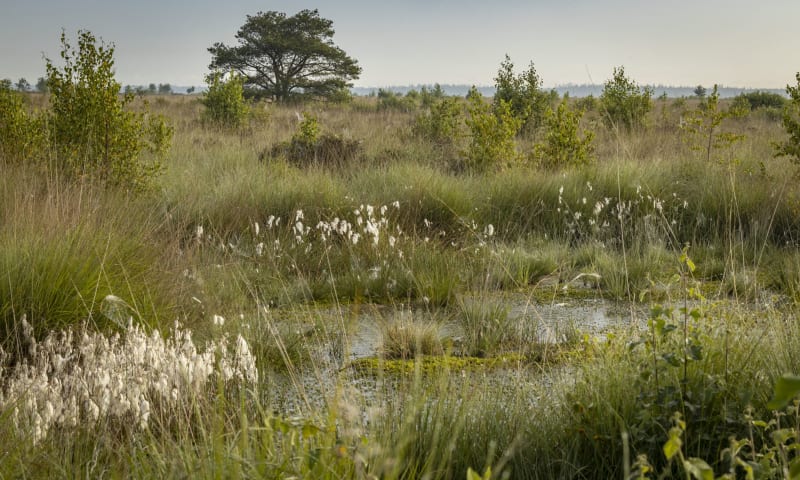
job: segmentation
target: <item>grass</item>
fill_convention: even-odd
[[[0,369],[0,476],[164,476],[306,478],[462,478],[468,468],[516,478],[620,478],[641,453],[658,472],[681,473],[662,453],[677,411],[686,422],[682,453],[707,460],[719,475],[731,469],[719,455],[732,437],[747,438],[754,419],[769,421],[776,415],[765,407],[775,381],[782,373],[800,371],[800,328],[794,308],[800,286],[800,189],[789,179],[790,163],[772,157],[771,143],[783,132],[774,118],[757,113],[730,126],[746,134],[726,164],[705,163],[690,150],[677,127],[678,110],[653,113],[650,130],[626,134],[597,128],[597,162],[584,168],[544,172],[525,165],[479,174],[454,170],[460,139],[447,151],[411,134],[415,112],[378,109],[371,98],[343,106],[309,105],[325,133],[361,141],[357,156],[334,165],[298,167],[271,153],[275,144],[288,141],[297,129],[296,106],[267,105],[241,132],[218,131],[199,123],[199,106],[193,98],[174,96],[152,105],[177,127],[165,172],[151,192],[136,196],[84,182],[71,184],[34,165],[5,165],[0,184],[0,303],[2,346]],[[124,340],[140,329],[177,342],[197,359],[224,339],[231,352],[245,340],[260,374],[257,381],[213,380],[176,403],[153,399],[151,422],[135,429],[133,414],[34,433],[47,405],[11,396],[11,378],[58,378],[58,358],[87,362],[89,351],[72,351],[78,333],[54,355],[34,357],[22,320],[25,316],[43,352],[48,334],[68,330]],[[545,346],[536,335],[538,326],[512,314],[509,292],[537,304],[557,305],[582,297],[681,305],[691,284],[709,300],[686,303],[697,318],[675,312],[631,318],[631,325],[593,338],[593,332],[564,332],[568,342]],[[351,345],[362,312],[374,310],[380,342],[374,358],[352,360]],[[697,266],[693,277],[681,276],[680,254],[686,243]],[[210,363],[221,372],[232,366],[220,354]],[[192,335],[179,337],[172,329],[178,320]],[[442,336],[451,321],[463,334]],[[752,452],[770,447],[767,438],[752,445]],[[598,113],[590,111],[582,121],[590,128]]]

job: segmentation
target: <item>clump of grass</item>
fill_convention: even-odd
[[[525,352],[537,343],[537,339],[535,325],[526,325],[524,318],[510,316],[510,305],[501,300],[482,298],[463,298],[459,300],[457,318],[464,332],[464,337],[461,348],[461,354],[470,356],[485,357],[511,351]]]
[[[169,325],[175,320],[183,282],[173,273],[173,259],[169,258],[175,244],[174,240],[159,238],[160,227],[153,218],[138,210],[140,203],[131,212],[114,207],[124,200],[113,193],[50,183],[43,186],[43,195],[27,195],[17,187],[10,188],[5,198],[8,202],[0,207],[6,220],[0,227],[0,308],[0,342],[13,342],[17,333],[16,324],[24,314],[31,321],[36,338],[41,338],[52,330],[60,330],[85,323],[102,329],[122,329],[130,318],[136,323],[153,327]],[[120,298],[127,308],[123,319],[111,319],[101,311],[101,301],[110,295]],[[5,182],[14,182],[14,178],[6,178]]]
[[[502,289],[522,288],[535,284],[545,276],[556,273],[561,262],[560,251],[556,248],[550,248],[539,246],[517,245],[513,247],[503,245],[499,245],[492,251],[487,274],[487,280],[491,286],[496,286]]]
[[[381,345],[379,349],[380,355],[386,359],[413,359],[419,356],[441,355],[445,353],[439,330],[439,325],[433,321],[414,319],[412,315],[401,314],[397,318],[386,320],[381,326]]]
[[[763,284],[759,281],[757,269],[753,268],[734,268],[727,271],[722,283],[722,289],[724,293],[742,302],[752,302],[757,300]]]

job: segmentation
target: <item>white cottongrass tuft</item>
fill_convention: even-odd
[[[239,335],[230,346],[227,337],[211,343],[201,352],[193,342],[191,332],[176,325],[169,338],[165,340],[157,330],[148,334],[135,325],[122,334],[106,335],[101,333],[65,331],[52,333],[39,343],[31,335],[25,340],[36,347],[28,350],[28,358],[11,367],[0,366],[4,383],[0,396],[0,410],[9,412],[9,419],[21,436],[31,435],[34,444],[43,440],[51,429],[91,425],[105,419],[131,422],[141,428],[148,427],[154,404],[167,411],[203,394],[216,385],[216,381],[256,383],[258,376],[255,360],[246,341]],[[23,331],[30,331],[29,325],[23,320]],[[0,349],[0,359],[9,357]]]

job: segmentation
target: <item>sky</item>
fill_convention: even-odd
[[[58,60],[62,28],[73,40],[81,28],[115,45],[116,78],[124,84],[168,83],[181,86],[202,85],[211,57],[206,48],[217,42],[235,45],[235,35],[248,16],[271,9],[292,15],[301,9],[319,9],[320,15],[333,21],[335,43],[357,61],[364,71],[354,85],[370,87],[440,83],[490,85],[505,54],[509,54],[520,72],[532,61],[546,86],[593,83],[599,84],[611,77],[614,67],[624,65],[626,74],[640,84],[684,86],[721,84],[734,87],[781,88],[794,81],[794,73],[800,70],[800,0],[672,0],[668,1],[635,0],[408,0],[391,2],[360,0],[273,1],[143,0],[121,2],[113,0],[0,0],[0,78],[25,78],[33,85],[44,73],[44,57]]]

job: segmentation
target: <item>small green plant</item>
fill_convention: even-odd
[[[683,127],[690,148],[704,156],[706,161],[711,162],[713,152],[729,151],[733,145],[745,139],[743,135],[721,130],[725,119],[741,116],[741,111],[733,109],[721,110],[719,103],[719,97],[718,88],[715,84],[712,92],[700,105],[698,109],[688,115]]]
[[[583,112],[571,110],[565,100],[559,104],[556,110],[548,109],[545,118],[546,131],[543,142],[535,145],[533,156],[537,164],[546,168],[576,167],[589,164],[592,160],[594,133],[590,131],[584,132],[583,136],[580,135],[579,127]]]
[[[431,104],[429,112],[421,114],[416,117],[412,132],[417,136],[428,140],[442,146],[455,144],[460,136],[463,114],[462,107],[457,98],[452,97],[436,101]]]
[[[76,178],[87,177],[136,189],[146,188],[161,168],[160,159],[169,147],[174,130],[160,116],[132,111],[127,107],[134,98],[131,94],[120,95],[121,85],[114,78],[114,45],[98,45],[95,37],[89,31],[79,31],[77,52],[68,42],[64,32],[61,37],[63,69],[57,68],[50,59],[46,59],[47,83],[50,93],[50,107],[48,113],[48,134],[59,161],[67,173]],[[145,161],[141,155],[145,150],[155,154]]]
[[[645,126],[646,116],[652,108],[653,89],[647,87],[642,88],[637,85],[625,75],[624,67],[620,66],[613,71],[613,78],[606,82],[600,98],[601,108],[604,113],[604,119],[607,125],[613,128],[622,128],[628,131]]]
[[[466,166],[470,171],[481,172],[506,164],[515,164],[519,162],[520,156],[516,149],[515,138],[524,121],[513,114],[511,104],[504,100],[500,100],[493,108],[485,102],[481,94],[474,86],[467,96],[469,117],[465,120],[471,134],[469,147],[466,152]]]
[[[317,143],[320,133],[320,128],[318,118],[314,115],[303,112],[303,118],[298,127],[298,130],[292,138],[293,142],[301,143],[307,145],[313,145]]]
[[[207,122],[228,128],[238,128],[244,125],[247,118],[249,109],[245,101],[243,90],[244,78],[233,72],[229,74],[227,80],[221,72],[216,71],[205,77],[209,87],[202,100],[204,106],[203,119]]]
[[[789,157],[795,164],[800,164],[800,71],[796,75],[797,84],[795,86],[787,85],[786,90],[791,99],[790,104],[785,107],[782,119],[783,126],[789,136],[787,140],[775,144],[776,155]]]

